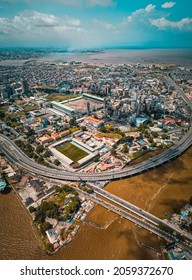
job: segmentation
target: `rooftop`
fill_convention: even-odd
[[[95,118],[91,116],[87,116],[86,118],[85,116],[85,120],[86,120],[95,124],[99,124],[104,122],[105,121],[101,120]]]
[[[71,112],[74,112],[75,110],[58,102],[54,101],[52,101],[51,104],[55,105],[61,108],[62,109],[67,110]]]

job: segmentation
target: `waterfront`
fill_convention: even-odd
[[[75,52],[51,53],[39,60],[56,61],[79,61],[84,63],[107,64],[138,64],[136,63],[145,64],[172,64],[182,66],[192,66],[192,49],[109,49],[102,52],[85,52],[87,53]]]
[[[142,229],[137,228],[130,222],[120,218],[116,215],[97,205],[88,215],[86,219],[107,228],[94,227],[87,224],[82,225],[79,231],[72,242],[62,249],[56,254],[52,256],[47,256],[42,249],[37,233],[31,223],[31,219],[27,212],[18,199],[12,192],[6,195],[0,194],[0,208],[1,212],[0,219],[1,226],[0,237],[0,258],[3,259],[96,259],[154,259],[158,258],[155,252],[140,247],[140,242],[144,242],[158,249],[158,245],[157,238],[146,231]],[[162,218],[166,218],[164,212],[172,213],[174,208],[181,206],[192,196],[191,184],[192,180],[192,176],[190,167],[192,158],[192,148],[179,158],[159,168],[143,174],[139,176],[124,180],[111,182],[105,189],[141,207]]]
[[[168,64],[185,67],[191,67],[192,63],[192,48],[186,49],[152,49],[124,49],[118,48],[120,49],[108,49],[101,51],[89,51],[85,52],[77,51],[70,52],[70,51],[58,51],[51,50],[42,57],[34,58],[34,61],[45,62],[55,62],[59,63],[64,62],[69,62],[73,61],[100,65],[105,64],[131,64],[135,65],[138,63],[146,65],[153,64]],[[0,60],[0,66],[21,66],[32,59],[18,59],[14,59],[4,60]]]

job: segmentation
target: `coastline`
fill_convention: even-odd
[[[192,66],[192,48],[115,48],[111,49],[105,48],[101,51],[95,52],[89,50],[86,52],[82,51],[72,52],[68,51],[62,52],[54,50],[52,52],[51,49],[43,57],[35,58],[33,60],[40,63],[44,61],[49,62],[59,62],[64,61],[68,62],[73,61],[85,63],[96,64],[129,64],[136,65],[137,63],[149,65],[152,64],[163,64],[167,65],[170,64],[174,64],[179,66],[190,67]],[[22,65],[29,60],[25,60],[13,59],[11,60],[0,60],[0,65],[14,66]]]

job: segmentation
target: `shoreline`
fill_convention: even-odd
[[[128,64],[135,65],[139,62],[141,65],[160,64],[168,65],[173,64],[177,67],[192,67],[192,48],[103,48],[103,50],[96,52],[91,51],[84,52],[80,50],[76,52],[70,52],[49,51],[42,57],[31,59],[24,59],[0,60],[0,66],[15,66],[21,65],[29,61],[34,61],[41,62],[45,61],[49,62],[76,61],[84,63],[96,64],[115,64],[113,65],[122,64]]]

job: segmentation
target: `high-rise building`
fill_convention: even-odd
[[[111,95],[111,89],[109,85],[108,84],[106,85],[101,87],[102,93],[102,94],[106,96]]]
[[[89,116],[91,111],[90,110],[90,102],[87,102],[87,115]]]
[[[22,92],[24,94],[29,93],[29,86],[27,81],[26,80],[22,80],[21,82]]]
[[[12,87],[9,85],[7,85],[6,88],[7,94],[8,92],[8,97],[12,96],[14,92],[13,91]]]
[[[137,106],[137,103],[135,101],[131,101],[131,108],[132,110],[136,110]]]
[[[9,96],[5,86],[2,86],[1,89],[1,98],[4,99],[8,98]]]
[[[128,89],[124,89],[123,92],[123,96],[124,98],[128,98],[129,96],[129,90]]]
[[[136,92],[134,92],[133,94],[133,98],[136,102],[138,98],[138,93]]]
[[[13,93],[13,90],[10,85],[2,85],[4,86],[0,86],[0,95],[2,99],[4,99],[8,98],[13,95],[14,91]]]

